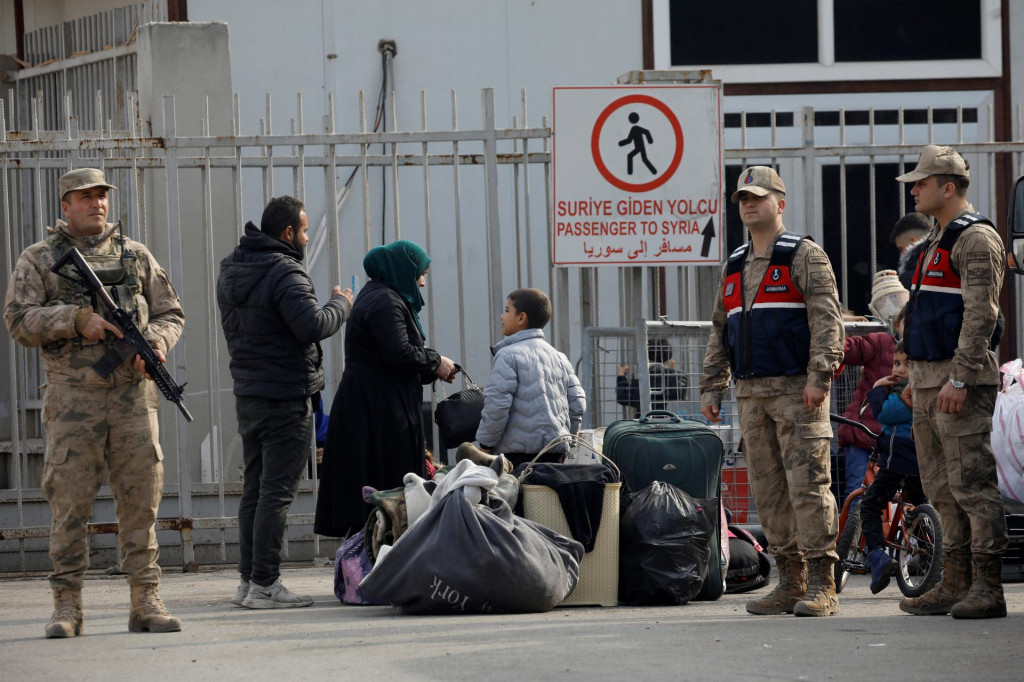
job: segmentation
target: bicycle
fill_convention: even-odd
[[[902,486],[887,506],[883,508],[882,528],[886,552],[897,560],[899,567],[896,578],[900,591],[907,597],[921,596],[939,582],[941,575],[942,528],[938,512],[929,504],[914,505],[905,499]],[[851,573],[870,574],[870,566],[867,560],[867,547],[863,535],[858,502],[874,479],[877,468],[877,448],[873,448],[862,485],[845,498],[839,521],[839,537],[836,550],[839,558],[834,567],[837,594],[841,592]],[[832,413],[829,420],[858,428],[876,441],[878,436],[863,424]]]

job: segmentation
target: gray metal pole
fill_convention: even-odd
[[[495,322],[495,316],[503,307],[504,297],[502,273],[502,262],[501,237],[498,201],[498,178],[494,99],[494,88],[485,88],[482,92],[483,114],[483,132],[485,181],[487,245],[488,253],[488,275],[490,308],[488,312],[488,326],[491,337],[491,343],[495,344],[500,340],[498,327]]]
[[[184,278],[182,260],[178,173],[178,160],[176,140],[175,104],[173,95],[164,95],[164,136],[166,149],[165,156],[167,183],[167,222],[169,246],[169,263],[171,280],[179,292],[183,291]],[[175,415],[178,433],[176,454],[179,476],[179,516],[181,520],[193,519],[191,492],[191,469],[187,454],[188,430],[187,421]],[[183,570],[188,573],[198,570],[191,530],[186,528],[187,524],[182,524],[181,534]],[[185,343],[181,342],[174,345],[173,354],[177,383],[184,383],[187,375]]]

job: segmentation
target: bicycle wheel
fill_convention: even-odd
[[[859,508],[857,513],[851,513],[844,525],[838,541],[836,551],[840,559],[834,565],[834,575],[836,586],[836,594],[841,593],[849,577],[852,568],[863,565],[864,557],[861,547],[862,527]]]
[[[937,512],[931,505],[922,504],[905,511],[902,530],[896,555],[900,567],[896,576],[901,592],[908,597],[919,597],[937,584],[941,576],[942,531],[940,518]]]

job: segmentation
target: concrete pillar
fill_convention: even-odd
[[[188,458],[188,468],[183,470],[171,455],[165,467],[167,480],[179,482],[210,480],[210,471],[217,469],[216,434],[211,433],[211,412],[218,409],[223,417],[224,481],[239,481],[240,444],[231,442],[237,438],[227,353],[215,311],[208,309],[208,301],[216,305],[215,291],[207,291],[207,282],[215,282],[220,260],[232,250],[241,216],[235,215],[235,187],[231,169],[212,170],[207,191],[201,168],[194,163],[204,150],[176,147],[174,138],[206,135],[225,136],[233,135],[233,94],[227,23],[209,23],[150,23],[139,27],[137,74],[140,116],[146,134],[165,138],[167,159],[179,162],[176,177],[167,177],[163,171],[149,171],[145,182],[148,243],[180,294],[186,316],[185,333],[173,352],[179,382],[187,378],[186,401],[196,420],[186,426],[172,406],[163,406],[161,424],[164,446]],[[214,401],[210,400],[211,364],[219,384]],[[211,156],[231,156],[233,148],[211,149]],[[262,206],[245,208],[258,218]],[[212,256],[204,248],[204,239],[211,239]],[[173,96],[173,120],[169,120],[171,108],[168,96]],[[217,348],[217,358],[210,348],[211,337]]]

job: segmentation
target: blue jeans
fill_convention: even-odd
[[[851,493],[862,485],[869,461],[870,451],[859,446],[850,444],[846,445],[841,448],[845,461],[845,483],[844,500]],[[842,500],[838,503],[842,506]]]
[[[311,451],[314,420],[310,399],[274,400],[248,396],[235,396],[239,433],[242,439],[244,468],[242,496],[239,505],[239,570],[241,577],[262,586],[270,586],[280,577],[281,550],[288,509],[296,496],[301,476]]]

